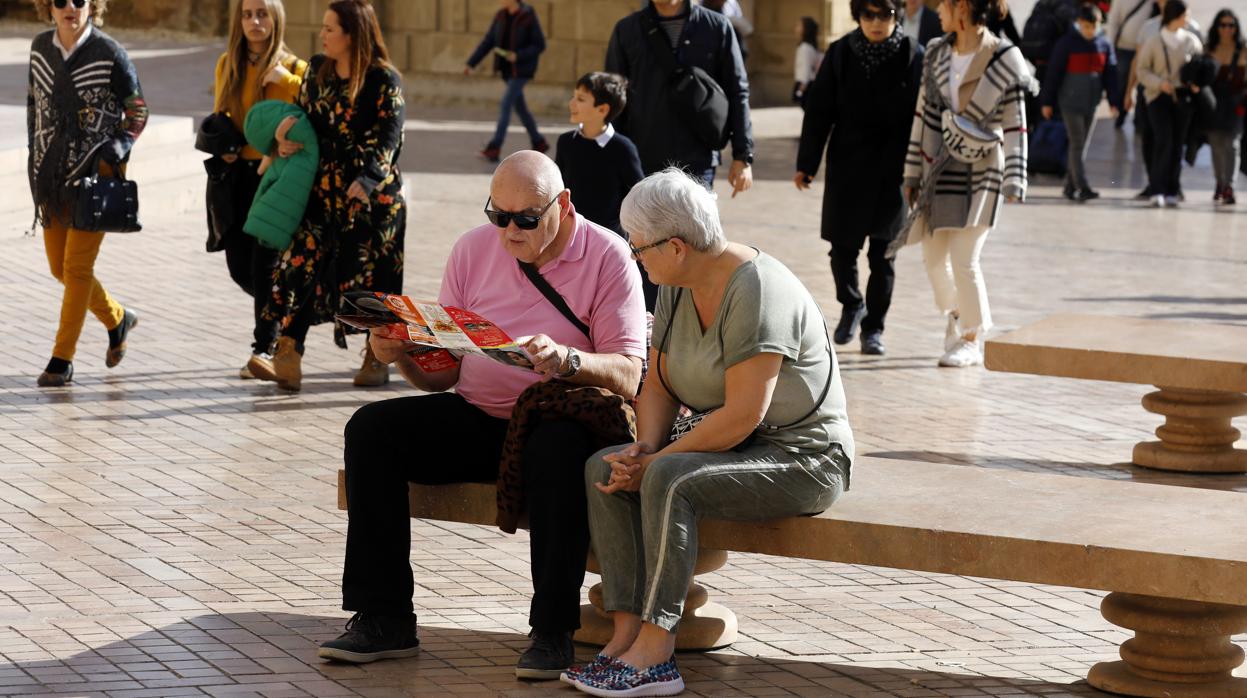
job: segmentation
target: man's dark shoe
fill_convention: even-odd
[[[545,633],[534,631],[529,635],[532,640],[531,646],[520,656],[516,666],[516,676],[521,679],[544,680],[556,680],[573,665],[575,658],[571,632]]]
[[[1073,201],[1077,200],[1079,196],[1079,190],[1071,186],[1066,185],[1063,189],[1063,196],[1067,199]]]
[[[883,355],[886,353],[885,346],[882,339],[882,331],[878,330],[872,331],[864,331],[861,338],[861,353],[865,355]]]
[[[532,149],[540,153],[544,153],[549,152],[550,146],[547,140],[543,138],[539,141],[533,144]]]
[[[378,660],[411,657],[418,653],[419,642],[416,630],[416,614],[393,615],[389,616],[372,613],[357,613],[346,623],[346,632],[337,638],[321,644],[318,653],[319,658],[359,664],[373,662]]]
[[[1085,190],[1080,190],[1078,197],[1079,201],[1083,202],[1097,199],[1101,196],[1099,192],[1091,189],[1087,189]]]
[[[842,310],[842,314],[833,335],[834,342],[839,345],[844,345],[849,343],[855,335],[862,319],[866,312],[864,307],[853,309],[846,307]]]
[[[1135,200],[1144,201],[1151,199],[1154,195],[1152,188],[1149,185],[1142,190],[1133,197]]]

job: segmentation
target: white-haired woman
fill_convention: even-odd
[[[633,253],[659,286],[649,373],[637,406],[638,442],[601,451],[589,460],[586,472],[591,538],[602,569],[605,609],[613,614],[614,636],[593,662],[567,673],[566,680],[594,695],[674,695],[684,688],[672,654],[697,551],[697,521],[702,517],[751,520],[817,513],[827,509],[847,487],[854,447],[838,368],[819,306],[795,275],[779,261],[755,249],[725,240],[713,194],[678,169],[653,174],[634,187],[621,206],[621,223],[630,236]],[[676,441],[669,438],[681,404],[705,417]]]

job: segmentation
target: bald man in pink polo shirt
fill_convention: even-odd
[[[644,303],[639,275],[627,245],[618,235],[577,215],[554,161],[535,151],[523,151],[504,160],[494,174],[486,210],[490,223],[466,232],[456,243],[445,270],[439,301],[481,315],[521,342],[535,363],[532,371],[469,355],[452,369],[426,373],[405,353],[403,343],[372,336],[370,343],[378,360],[395,364],[413,386],[430,394],[388,400],[361,407],[345,427],[345,460],[349,520],[343,586],[343,610],[356,612],[343,635],[320,646],[321,658],[359,663],[414,655],[418,645],[414,612],[407,483],[493,482],[497,477],[501,450],[515,399],[534,382],[555,377],[575,384],[603,387],[631,400],[639,383],[646,348]],[[547,419],[531,432],[523,454],[524,486],[529,517],[534,591],[530,612],[533,642],[517,663],[518,678],[555,679],[575,660],[570,636],[579,625],[579,603],[589,542],[583,475],[585,462],[596,450],[588,430],[576,422]],[[519,262],[530,263],[565,301],[576,322],[565,316],[522,270]]]

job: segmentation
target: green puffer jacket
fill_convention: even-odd
[[[286,117],[295,116],[300,118],[286,134],[286,138],[303,144],[303,148],[288,158],[276,157],[263,175],[243,229],[267,247],[282,250],[289,246],[293,235],[302,221],[319,162],[319,150],[316,132],[305,114],[298,106],[279,100],[267,100],[256,103],[248,112],[244,124],[244,132],[248,143],[260,153],[275,154],[275,130]]]

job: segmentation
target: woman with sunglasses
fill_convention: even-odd
[[[933,187],[924,203],[924,215],[911,231],[921,236],[924,261],[939,310],[945,315],[947,324],[940,367],[965,367],[982,364],[982,340],[992,323],[980,257],[989,232],[997,225],[1003,201],[1022,202],[1027,189],[1025,94],[1037,92],[1036,82],[1020,50],[1006,39],[999,38],[986,28],[989,18],[1003,16],[1003,0],[944,0],[939,7],[940,24],[947,34],[927,45],[923,76],[905,164],[904,186],[911,205],[920,201],[920,187]],[[997,141],[972,162],[948,158],[948,149],[944,123],[956,115],[968,120],[980,131],[996,135]],[[946,161],[948,166],[932,177],[935,162]]]
[[[1237,140],[1243,132],[1244,116],[1247,111],[1247,44],[1244,40],[1239,20],[1235,13],[1228,9],[1222,9],[1216,16],[1209,31],[1206,50],[1219,67],[1213,86],[1217,107],[1214,127],[1207,132],[1212,155],[1216,186],[1214,201],[1226,205],[1234,205],[1236,201],[1233,189],[1238,167]]]
[[[317,132],[321,159],[301,227],[278,261],[276,279],[265,317],[281,322],[273,356],[253,356],[247,365],[253,375],[292,391],[301,390],[301,359],[310,326],[333,321],[336,344],[346,349],[345,328],[335,320],[342,292],[370,290],[401,294],[406,214],[399,160],[403,137],[404,107],[401,77],[391,64],[374,9],[367,0],[333,0],[325,12],[320,35],[323,53],[312,57],[298,100]],[[389,382],[389,367],[377,360],[366,342],[363,364],[353,379],[356,386],[378,386]],[[287,157],[302,146],[283,137],[295,120],[291,116],[277,130],[278,156]]]
[[[214,88],[215,102],[214,111],[225,114],[241,134],[247,113],[256,102],[274,99],[293,103],[297,100],[307,64],[292,53],[284,43],[285,13],[281,0],[242,0],[234,6],[226,50],[217,61]],[[259,185],[259,166],[263,155],[247,144],[238,154],[221,155],[232,171],[232,198],[237,208],[234,227],[224,233],[224,251],[230,276],[253,300],[254,325],[252,355],[268,354],[278,329],[273,321],[264,319],[264,311],[272,286],[272,278],[278,252],[260,244],[257,239],[243,232],[242,228]],[[246,379],[254,377],[244,364],[239,376]]]
[[[848,344],[861,326],[861,352],[870,355],[884,355],[883,330],[895,280],[894,255],[888,252],[904,221],[905,208],[900,188],[908,136],[922,69],[923,47],[903,30],[898,19],[904,9],[903,0],[853,0],[849,9],[860,27],[831,45],[807,95],[794,183],[798,190],[808,189],[826,149],[827,179],[823,195],[821,236],[830,243],[830,264],[842,313],[834,334],[836,344]],[[864,297],[858,283],[858,257],[869,239],[869,279]]]
[[[63,286],[59,325],[51,359],[36,382],[41,387],[64,386],[72,381],[76,349],[88,309],[107,328],[109,341],[105,359],[106,368],[115,367],[125,355],[127,335],[137,323],[137,315],[114,300],[94,276],[94,265],[105,233],[74,229],[71,217],[76,180],[97,173],[106,177],[123,170],[133,144],[147,123],[148,111],[134,66],[123,47],[99,29],[108,0],[35,0],[36,14],[56,26],[34,38],[30,55],[27,108],[28,141],[30,156],[28,174],[38,222],[42,223],[50,272]]]
[[[604,609],[612,615],[614,633],[595,660],[560,677],[596,696],[675,695],[684,687],[673,653],[697,556],[698,522],[701,517],[759,520],[823,512],[848,488],[854,447],[838,365],[820,308],[798,277],[772,256],[724,238],[714,195],[685,172],[672,168],[643,179],[624,200],[620,216],[638,258],[659,287],[649,371],[636,407],[637,441],[609,448],[589,458],[585,472],[591,541],[602,570]],[[703,416],[677,440],[671,439],[682,404]]]

